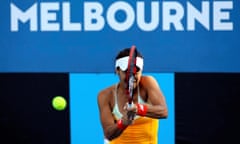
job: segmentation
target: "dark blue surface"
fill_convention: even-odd
[[[120,49],[134,45],[141,51],[145,58],[145,64],[144,71],[147,72],[240,72],[240,59],[239,55],[240,51],[239,37],[240,19],[240,2],[237,0],[233,0],[233,10],[225,10],[230,12],[230,20],[233,24],[233,30],[218,31],[214,31],[212,26],[213,20],[212,16],[213,6],[212,1],[210,1],[210,31],[197,22],[195,31],[188,31],[186,28],[186,2],[190,2],[197,8],[201,9],[201,2],[187,1],[184,0],[178,1],[184,7],[185,13],[182,22],[184,29],[183,31],[178,31],[173,27],[167,31],[163,31],[162,24],[162,1],[160,1],[160,17],[159,25],[156,30],[147,32],[140,30],[135,21],[133,26],[128,30],[120,32],[112,29],[105,20],[104,28],[99,31],[62,31],[62,20],[61,16],[62,12],[61,1],[44,0],[36,2],[32,0],[27,1],[13,0],[5,0],[1,2],[0,9],[0,72],[89,72],[93,73],[104,72],[114,72],[114,59]],[[29,22],[19,24],[19,31],[15,32],[11,31],[10,8],[10,3],[14,3],[19,9],[25,10],[37,3],[38,15],[38,31],[34,32],[30,31]],[[60,25],[60,31],[51,32],[47,31],[44,32],[40,31],[40,2],[56,2],[60,4],[60,9],[56,12],[57,16],[57,21]],[[88,1],[83,1],[71,0],[71,22],[83,22],[83,3]],[[103,16],[106,20],[106,12],[111,4],[118,1],[111,0],[107,1],[96,1],[103,6]],[[120,11],[116,15],[120,22],[125,17],[124,13]],[[146,13],[150,14],[150,2],[145,0],[146,8]],[[136,1],[127,1],[136,12]]]

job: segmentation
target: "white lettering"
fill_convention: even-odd
[[[103,29],[105,23],[104,19],[102,15],[103,11],[103,8],[101,4],[96,2],[87,2],[85,3],[84,4],[84,27],[85,25],[84,29],[88,31],[98,31]]]
[[[112,4],[109,8],[107,12],[107,19],[108,23],[110,26],[112,28],[117,31],[125,31],[127,30],[133,25],[135,17],[133,8],[127,3],[122,1],[118,1],[120,2],[116,2]],[[118,11],[121,10],[125,12],[126,13],[126,17],[125,21],[121,22],[118,22],[115,17],[116,12]]]
[[[55,2],[54,3],[50,3],[44,2],[45,3],[41,3],[41,30],[44,31],[59,31],[60,29],[60,24],[56,22],[57,18],[56,12],[52,12],[55,11],[59,10],[59,3]]]
[[[173,25],[177,31],[181,31],[184,30],[183,25],[181,22],[182,19],[184,15],[184,10],[181,4],[177,2],[164,2],[163,5],[163,30],[168,30],[166,31],[170,30],[170,25],[173,24]],[[175,14],[171,14],[171,12],[175,12]]]
[[[79,23],[71,23],[71,19],[70,8],[70,3],[66,2],[63,2],[62,7],[63,5],[63,30],[66,31],[81,31],[81,24]]]
[[[228,20],[230,20],[229,12],[226,11],[224,12],[220,10],[232,9],[233,7],[233,2],[231,1],[216,1],[212,4],[214,5],[213,14],[213,29],[216,30],[233,30],[233,23],[231,22],[226,22]],[[223,20],[224,20],[226,21],[224,22]]]
[[[17,6],[12,3],[11,2],[10,8],[11,6],[11,31],[18,31],[19,29],[19,20],[24,23],[28,21],[29,19],[30,23],[30,31],[37,31],[37,4],[33,4],[27,11],[26,9],[26,12],[21,11]]]
[[[152,2],[151,5],[151,22],[147,23],[145,21],[145,15],[144,2],[138,2],[137,5],[137,23],[140,29],[144,31],[152,31],[156,29],[158,27],[159,23],[159,3],[157,2]]]
[[[208,31],[209,29],[209,2],[202,2],[202,13],[197,10],[191,3],[187,2],[187,10],[188,8],[187,16],[188,20],[187,18],[187,29],[191,31],[195,30],[195,20],[196,20],[202,24]]]
[[[144,1],[136,1],[135,6],[131,3],[131,4],[126,1],[116,1],[106,6],[99,2],[88,1],[83,3],[83,9],[71,11],[70,2],[65,1],[63,2],[36,2],[27,9],[24,10],[12,3],[10,5],[10,27],[11,31],[19,31],[21,24],[25,24],[28,23],[30,31],[73,31],[100,31],[107,27],[115,31],[120,31],[118,32],[126,31],[136,26],[139,30],[148,32],[157,30],[168,31],[174,30],[179,31],[196,31],[196,24],[203,26],[206,30],[223,31],[233,31],[233,23],[231,20],[231,14],[233,7],[233,1],[201,1],[201,8],[199,9],[189,1],[186,2],[186,6],[178,1],[151,1],[150,5],[146,5]],[[73,22],[73,17],[82,18],[82,20]]]

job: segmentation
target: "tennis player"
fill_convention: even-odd
[[[128,68],[128,62],[129,58],[130,48],[126,48],[119,52],[115,60],[115,71],[119,78],[119,82],[100,91],[98,95],[98,103],[100,115],[100,119],[105,137],[104,142],[106,144],[158,144],[158,129],[159,119],[163,118],[167,118],[168,114],[167,106],[165,100],[165,98],[156,79],[152,76],[142,75],[144,61],[143,57],[140,52],[136,51],[137,55],[135,63],[134,81],[133,104],[129,108],[128,102],[129,96],[126,92],[127,81],[126,80],[126,72]],[[130,117],[134,117],[134,119],[130,119]]]

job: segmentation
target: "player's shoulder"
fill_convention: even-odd
[[[142,87],[147,88],[151,88],[153,86],[158,85],[158,83],[154,76],[149,75],[145,75],[141,77],[140,83]]]
[[[103,89],[98,92],[98,97],[108,97],[112,95],[115,85],[110,85],[112,86],[109,86]]]
[[[156,81],[154,77],[150,75],[143,75],[141,78],[141,82],[146,83],[148,83],[152,81]]]

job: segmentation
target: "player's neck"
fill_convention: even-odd
[[[127,95],[127,90],[125,86],[125,84],[119,83],[118,82],[117,90],[117,94],[123,98],[124,98],[128,99],[129,97],[128,93]],[[135,96],[137,92],[137,86],[136,88],[135,86],[133,95]]]

